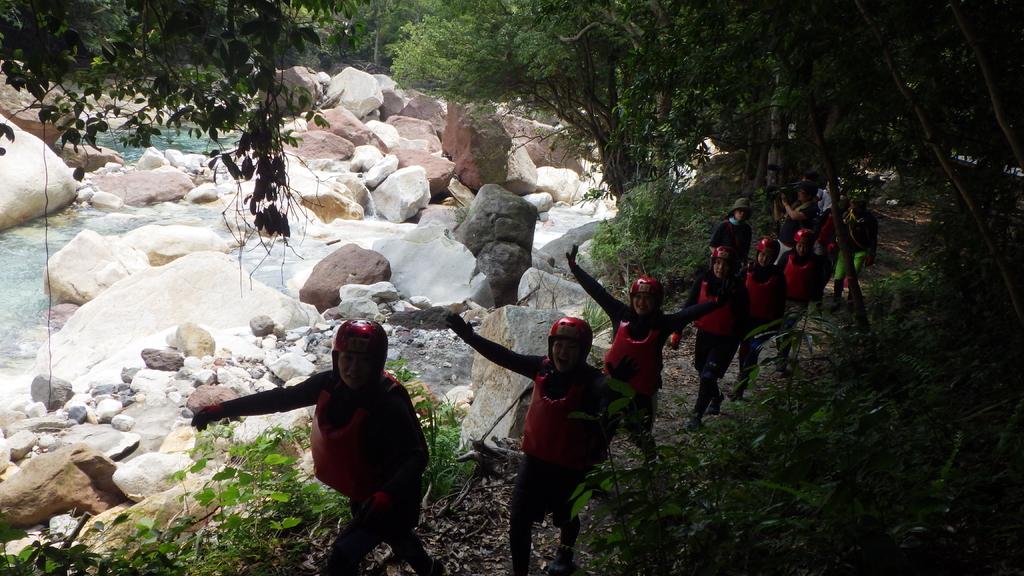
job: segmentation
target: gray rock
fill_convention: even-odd
[[[49,378],[44,375],[37,375],[33,380],[31,384],[31,396],[33,401],[43,403],[49,411],[56,410],[65,404],[73,395],[72,387],[71,383],[56,377]]]
[[[126,384],[130,384],[139,370],[141,369],[137,367],[124,367],[121,372],[121,376],[122,382]]]
[[[261,315],[252,318],[249,323],[250,328],[254,336],[259,337],[264,337],[273,334],[275,330],[275,321],[270,317],[265,315]]]
[[[148,348],[141,351],[141,356],[147,368],[152,370],[169,371],[176,371],[182,368],[184,364],[184,356],[178,352],[173,350]]]
[[[112,418],[110,424],[116,431],[126,432],[130,431],[135,425],[135,421],[132,417],[122,414],[118,414]]]
[[[24,458],[32,449],[36,444],[38,440],[38,435],[27,430],[21,430],[7,438],[7,444],[10,450],[10,456],[13,461],[17,462]]]
[[[107,425],[85,423],[74,427],[65,432],[61,439],[65,445],[84,443],[113,460],[120,460],[131,454],[139,447],[140,438],[137,434],[118,431]]]
[[[565,272],[569,272],[568,266],[566,258],[566,254],[570,252],[573,245],[581,246],[586,242],[594,237],[597,232],[601,222],[591,222],[579,227],[568,231],[564,235],[549,242],[539,249],[539,253],[551,259],[552,262],[555,267]]]
[[[72,420],[79,424],[85,422],[88,416],[88,410],[86,406],[82,405],[74,405],[67,409],[67,415],[69,420]]]
[[[571,315],[576,315],[585,303],[589,301],[588,295],[578,283],[532,268],[523,273],[518,289],[518,299],[520,303],[534,308],[555,309]]]

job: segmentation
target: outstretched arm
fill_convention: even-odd
[[[627,306],[606,291],[602,285],[579,266],[575,260],[578,253],[578,246],[574,245],[570,253],[566,254],[570,270],[581,286],[587,293],[604,311],[614,323],[624,316]]]
[[[456,335],[488,360],[502,367],[532,379],[540,369],[543,359],[539,356],[533,356],[516,353],[501,345],[477,334],[473,330],[458,314],[449,314],[446,318],[446,322]]]
[[[333,371],[323,371],[294,386],[278,388],[207,406],[199,410],[193,418],[192,425],[202,431],[209,423],[226,418],[231,419],[243,416],[258,415],[289,411],[316,404],[320,391],[335,377]]]

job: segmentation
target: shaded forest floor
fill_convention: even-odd
[[[515,462],[496,465],[495,476],[473,478],[470,485],[425,509],[418,531],[430,553],[445,562],[449,574],[459,576],[499,576],[511,574],[510,557],[507,532]],[[659,443],[686,441],[683,426],[694,405],[698,389],[698,376],[693,366],[692,331],[677,351],[665,349],[664,385],[660,394],[654,435]],[[928,208],[921,206],[897,207],[882,206],[871,208],[879,221],[879,245],[877,262],[864,277],[865,285],[911,266],[928,221]],[[530,574],[543,574],[544,567],[552,560],[557,546],[559,531],[552,523],[549,516],[543,524],[535,527]],[[365,574],[385,576],[409,576],[414,574],[408,566],[395,560],[386,546],[380,546],[366,563]],[[597,499],[582,513],[583,527],[577,561],[586,569],[589,557],[585,542],[587,533],[602,529],[588,509],[602,504]],[[638,466],[637,450],[624,437],[618,437],[612,442],[612,453],[628,466]],[[766,370],[747,394],[748,401],[756,401],[759,389],[783,381],[772,370]],[[703,433],[713,433],[716,420],[736,417],[735,404],[728,400],[722,405],[722,415],[705,417]],[[816,349],[802,367],[806,370],[827,370],[826,351]],[[315,556],[306,563],[307,574],[316,574],[314,566],[323,565],[321,555],[330,547],[330,540],[313,546]],[[719,385],[727,395],[737,380],[737,366],[735,360]],[[835,318],[841,324],[851,319],[841,311]],[[831,284],[826,291],[826,303],[831,296]]]

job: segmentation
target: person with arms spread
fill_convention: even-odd
[[[195,413],[192,423],[199,430],[220,419],[288,411],[308,406],[316,406],[312,426],[311,438],[315,475],[320,481],[349,498],[354,519],[333,543],[325,574],[332,576],[356,576],[362,558],[381,542],[388,543],[396,555],[409,563],[418,576],[440,576],[444,574],[444,566],[429,556],[414,531],[419,518],[422,476],[428,461],[427,445],[406,389],[384,370],[388,346],[387,336],[379,323],[363,320],[349,320],[340,325],[334,337],[331,370],[321,372],[294,386],[279,388],[208,406]]]

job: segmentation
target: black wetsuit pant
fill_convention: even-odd
[[[583,482],[586,471],[567,468],[546,462],[525,454],[515,480],[510,508],[510,521],[509,534],[514,576],[528,574],[533,522],[541,522],[549,511],[552,515],[554,524],[561,529],[560,546],[567,549],[574,548],[580,529],[579,517],[571,517],[571,497],[577,486]]]
[[[357,576],[359,572],[359,564],[365,556],[381,543],[387,543],[397,557],[407,562],[419,576],[430,576],[437,568],[411,527],[394,531],[384,529],[364,523],[355,522],[343,531],[334,542],[328,562],[326,576]],[[362,507],[360,503],[352,502],[353,517],[358,517]]]
[[[723,336],[712,334],[702,330],[698,330],[695,340],[695,361],[694,365],[700,377],[700,386],[693,414],[698,418],[702,417],[712,401],[720,401],[723,396],[718,386],[718,380],[724,375],[734,356],[740,344],[740,338],[733,336]]]

